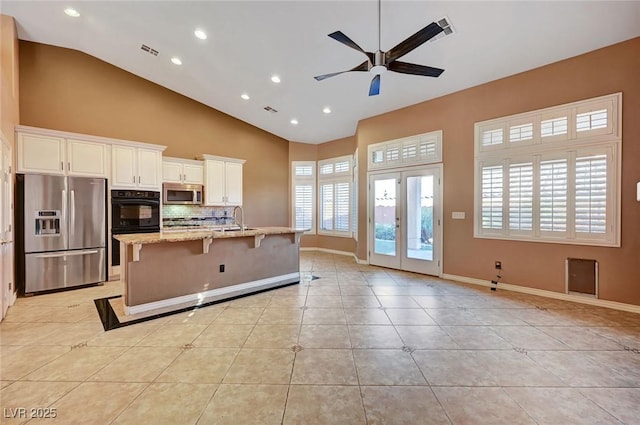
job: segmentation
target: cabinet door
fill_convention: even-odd
[[[199,165],[191,164],[183,164],[184,183],[191,184],[203,184],[203,166]]]
[[[182,164],[174,162],[167,161],[163,161],[162,170],[163,182],[178,183],[182,183]]]
[[[114,145],[112,148],[112,187],[117,188],[132,188],[137,186],[136,148],[127,146],[122,146]]]
[[[76,140],[67,140],[68,175],[74,175],[108,178],[108,146],[102,143],[98,143]]]
[[[24,133],[18,133],[18,172],[32,172],[52,174],[64,174],[65,148],[65,140],[61,138],[28,134]]]
[[[138,187],[146,189],[160,190],[162,184],[161,180],[162,166],[162,159],[160,151],[144,149],[138,148],[138,161],[137,159],[139,181],[138,179]]]
[[[224,205],[225,197],[225,162],[214,160],[205,160],[205,205]]]
[[[243,191],[242,192],[243,182],[242,174],[243,170],[243,164],[238,163],[226,162],[225,164],[226,178],[225,182],[226,190],[226,205],[242,205]]]

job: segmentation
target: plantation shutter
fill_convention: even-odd
[[[553,160],[541,161],[540,166],[540,189],[539,193],[540,201],[540,230],[552,232],[566,232],[567,228],[567,159],[561,159],[559,160]]]
[[[334,198],[333,192],[334,186],[333,184],[322,184],[320,187],[320,212],[321,218],[320,229],[325,230],[334,230],[334,218],[333,214]]]
[[[575,185],[575,232],[594,233],[606,233],[606,225],[607,187],[607,155],[603,154],[576,158]]]
[[[503,215],[503,165],[489,166],[482,168],[481,196],[482,200],[482,228],[487,229],[502,229]]]
[[[293,197],[292,202],[293,209],[292,216],[293,221],[292,226],[301,229],[309,229],[310,232],[315,232],[315,163],[312,162],[292,161],[293,171],[292,185],[293,187],[292,193]]]
[[[509,230],[530,231],[533,229],[533,163],[529,162],[528,163],[510,164],[509,169]]]

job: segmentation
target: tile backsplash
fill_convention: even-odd
[[[214,217],[222,224],[224,224],[225,218],[232,221],[233,207],[198,206],[192,205],[163,205],[163,220],[168,221],[168,220],[181,219],[198,218],[200,219]]]

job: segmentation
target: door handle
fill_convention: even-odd
[[[99,250],[84,250],[82,251],[67,251],[60,253],[48,253],[38,254],[33,257],[37,258],[56,258],[70,256],[75,256],[86,255],[97,254]]]
[[[70,194],[70,224],[71,222],[70,228],[70,232],[74,232],[75,224],[75,191],[71,189]]]

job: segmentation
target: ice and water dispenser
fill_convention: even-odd
[[[60,211],[56,210],[42,210],[40,211],[36,211],[35,216],[35,236],[60,236]]]

